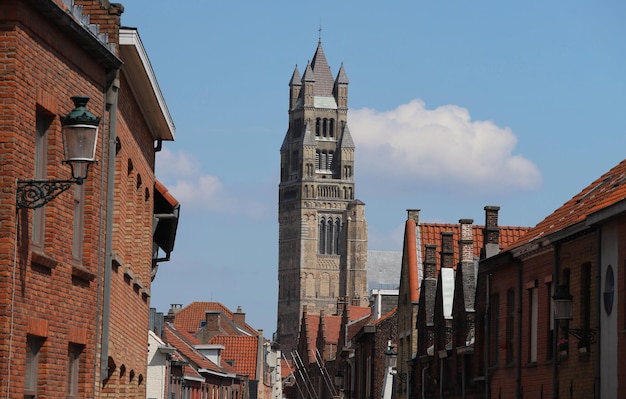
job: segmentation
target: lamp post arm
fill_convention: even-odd
[[[74,184],[79,182],[76,180],[42,180],[30,179],[28,180],[17,180],[17,187],[16,202],[18,210],[20,208],[36,209],[43,206],[70,188]]]

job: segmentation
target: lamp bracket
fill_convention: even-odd
[[[22,208],[35,209],[43,206],[67,190],[74,184],[79,184],[83,182],[77,179],[67,180],[42,180],[30,179],[28,180],[18,180],[17,185],[17,193],[16,197],[17,209]]]
[[[587,342],[590,344],[594,344],[596,341],[596,333],[595,329],[587,328],[589,329],[580,328],[582,329],[576,328],[569,328],[568,330],[569,334],[573,336],[579,340],[579,342]]]

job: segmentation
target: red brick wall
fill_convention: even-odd
[[[63,153],[59,115],[66,115],[73,107],[70,96],[80,94],[91,96],[88,108],[95,114],[102,117],[101,132],[106,132],[108,116],[103,110],[103,86],[105,71],[66,35],[58,32],[48,19],[29,8],[27,2],[5,1],[0,4],[0,14],[3,18],[0,34],[0,161],[1,172],[0,217],[2,233],[0,250],[0,355],[5,363],[0,369],[0,387],[12,398],[22,398],[24,365],[27,334],[45,337],[41,351],[38,394],[42,397],[64,397],[66,393],[68,346],[71,342],[84,345],[79,386],[89,397],[93,396],[94,366],[97,360],[95,345],[96,338],[98,283],[87,275],[73,273],[75,265],[97,276],[100,264],[100,246],[104,224],[99,205],[104,196],[102,174],[103,152],[99,141],[96,157],[102,161],[94,166],[86,183],[84,259],[81,265],[72,262],[73,187],[45,207],[45,236],[43,249],[36,254],[29,245],[33,210],[22,209],[15,212],[16,179],[32,178],[34,174],[33,155],[37,108],[46,112],[53,118],[48,135],[48,178],[67,179],[71,170],[61,163]]]
[[[23,398],[24,366],[27,334],[45,337],[41,352],[38,393],[42,397],[64,397],[66,393],[68,343],[84,344],[79,381],[80,397],[145,397],[146,357],[151,263],[154,149],[145,123],[122,75],[117,131],[122,147],[116,158],[114,252],[122,264],[112,272],[109,355],[116,363],[111,379],[102,385],[99,377],[100,325],[103,319],[101,315],[106,215],[107,161],[103,148],[109,133],[109,114],[104,105],[106,72],[99,62],[81,48],[72,35],[62,32],[49,19],[30,7],[30,2],[8,0],[0,4],[0,90],[0,358],[9,359],[0,368],[0,391],[9,392],[9,398]],[[89,95],[88,109],[101,118],[97,155],[98,163],[93,165],[85,185],[85,234],[83,263],[78,265],[72,261],[73,188],[47,205],[45,211],[45,237],[43,251],[35,252],[30,245],[33,211],[24,209],[15,212],[16,179],[33,178],[34,145],[37,108],[52,116],[48,144],[48,179],[68,179],[71,169],[61,163],[63,152],[59,116],[67,114],[73,107],[70,95]],[[86,12],[92,13],[91,23],[99,23],[110,39],[117,40],[118,11],[106,9],[100,1],[80,0]],[[128,174],[127,161],[132,160],[134,169]],[[75,273],[80,269],[88,273]]]

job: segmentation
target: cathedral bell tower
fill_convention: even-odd
[[[280,150],[281,164],[279,191],[279,254],[278,277],[279,282],[277,340],[286,356],[296,348],[301,315],[305,305],[309,314],[334,314],[338,298],[349,298],[349,305],[368,306],[366,266],[367,248],[367,223],[365,219],[365,204],[355,198],[354,175],[354,157],[355,147],[347,124],[348,98],[348,79],[342,63],[335,79],[328,64],[320,40],[313,58],[307,65],[301,78],[297,65],[289,83],[289,126]]]

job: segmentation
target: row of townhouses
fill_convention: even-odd
[[[297,350],[285,365],[291,372],[294,388],[285,387],[285,396],[308,398],[512,398],[535,397],[570,398],[613,398],[626,396],[626,387],[620,382],[625,376],[626,345],[621,337],[626,325],[626,314],[620,305],[620,297],[626,293],[626,245],[626,164],[624,160],[584,188],[534,227],[498,226],[499,206],[485,206],[485,224],[477,226],[472,219],[460,219],[458,225],[419,222],[419,210],[407,210],[400,279],[397,291],[389,290],[384,300],[393,302],[395,308],[383,315],[377,310],[384,290],[379,290],[370,298],[371,307],[350,306],[349,297],[338,300],[337,311],[330,315],[311,315],[303,310]]]

